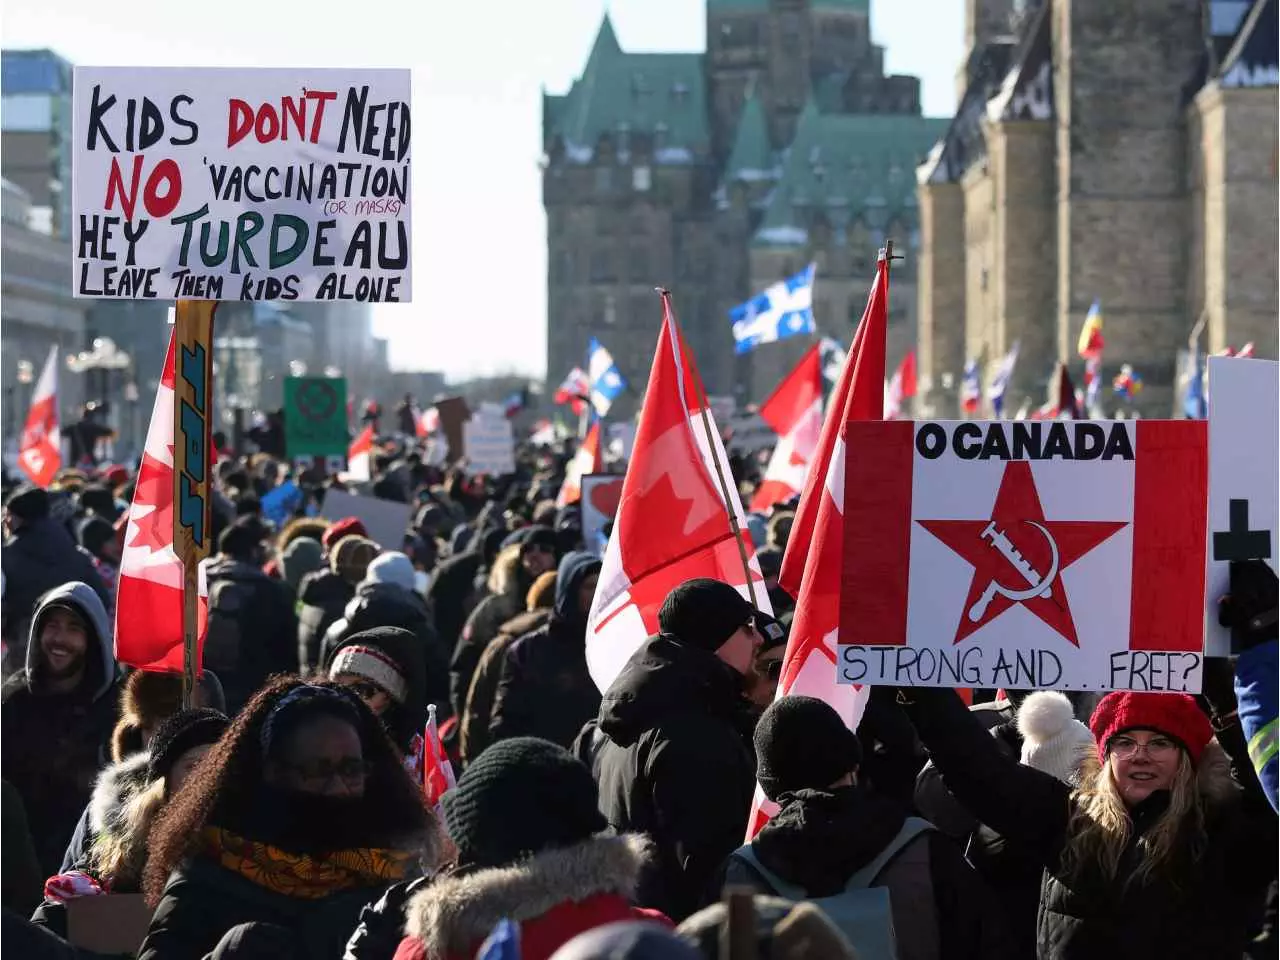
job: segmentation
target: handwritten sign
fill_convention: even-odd
[[[90,298],[408,302],[410,298],[410,74],[408,70],[115,68],[77,67],[74,80],[73,287],[75,296]]]
[[[844,543],[837,675],[840,682],[916,686],[1034,688],[1198,693],[1203,653],[1205,504],[1208,471],[1206,430],[1203,421],[958,422],[850,422],[846,429]]]
[[[515,472],[514,453],[514,435],[512,425],[499,406],[484,404],[463,426],[463,444],[466,460],[466,472],[471,475],[484,473],[493,476],[501,476]]]
[[[1206,615],[1206,653],[1211,656],[1227,656],[1230,652],[1230,633],[1218,623],[1217,600],[1229,591],[1229,563],[1233,560],[1261,559],[1277,569],[1277,506],[1280,499],[1280,413],[1277,408],[1280,385],[1280,364],[1271,360],[1212,357],[1208,361],[1209,395],[1209,465]]]

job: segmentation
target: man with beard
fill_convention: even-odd
[[[745,693],[761,637],[755,624],[758,611],[731,586],[721,581],[702,578],[686,581],[670,591],[659,612],[660,634],[650,638],[633,654],[604,695],[597,720],[583,728],[573,751],[590,766],[598,784],[601,810],[615,830],[650,834],[657,848],[656,869],[642,878],[636,899],[638,905],[655,908],[678,922],[696,911],[720,864],[740,843],[747,820],[754,783],[754,763],[746,745],[752,721]]]
[[[0,713],[0,768],[22,797],[41,866],[47,876],[58,872],[63,853],[91,791],[95,775],[106,760],[115,717],[116,664],[112,651],[111,628],[105,608],[94,589],[82,582],[71,582],[55,588],[41,599],[32,618],[25,667],[4,683]]]

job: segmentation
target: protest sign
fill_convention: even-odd
[[[413,514],[413,505],[370,496],[354,495],[341,490],[331,489],[326,492],[320,515],[331,522],[351,516],[357,517],[364,524],[369,536],[385,550],[401,550],[404,537]]]
[[[625,478],[621,475],[601,474],[586,474],[581,477],[581,503],[583,539],[588,549],[602,555],[607,538],[604,534],[604,527],[615,519],[621,496],[623,482]]]
[[[65,904],[68,942],[76,947],[102,955],[134,955],[144,940],[154,911],[147,906],[142,894],[103,894],[71,898]]]
[[[463,427],[472,415],[464,397],[455,396],[437,400],[434,405],[438,413],[439,423],[439,432],[444,435],[446,442],[446,459],[450,464],[464,456],[464,448]]]
[[[840,682],[926,686],[1199,692],[1202,667],[1207,440],[1204,421],[1109,421],[955,422],[865,421],[846,424],[844,507],[845,542],[837,671]]]
[[[512,426],[500,407],[485,403],[462,427],[464,454],[466,458],[465,472],[471,475],[484,474],[499,476],[515,472],[514,453],[514,435]]]
[[[121,68],[77,67],[74,74],[73,295],[90,298],[408,302],[410,298],[410,74],[409,70]]]
[[[286,377],[283,384],[283,422],[286,455],[291,459],[304,456],[342,459],[344,466],[349,442],[347,416],[347,392],[345,379],[338,377]]]
[[[1280,414],[1277,409],[1280,386],[1277,361],[1212,356],[1208,361],[1209,393],[1209,463],[1206,616],[1206,655],[1223,657],[1230,653],[1230,632],[1218,625],[1217,600],[1228,592],[1230,560],[1263,559],[1275,570],[1277,566],[1277,504],[1280,499]]]

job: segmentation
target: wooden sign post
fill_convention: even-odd
[[[183,566],[183,707],[190,710],[199,669],[199,565],[211,552],[211,508],[210,485],[211,418],[213,398],[212,367],[213,320],[217,305],[214,301],[179,300],[175,312],[174,443],[174,549]]]

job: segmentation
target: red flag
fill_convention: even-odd
[[[365,427],[350,445],[348,452],[348,465],[347,474],[350,479],[361,481],[368,481],[371,477],[371,459],[374,437],[373,427],[371,423]]]
[[[882,250],[867,305],[828,409],[817,456],[809,473],[783,561],[780,584],[798,599],[777,695],[806,695],[820,698],[833,706],[851,729],[856,728],[864,709],[869,688],[837,683],[836,646],[839,630],[844,548],[845,423],[856,420],[879,420],[883,418],[886,329],[889,286],[888,260]],[[753,837],[772,813],[758,788],[747,835]]]
[[[814,344],[760,408],[760,415],[780,437],[762,481],[751,500],[751,510],[764,510],[776,503],[787,500],[799,493],[804,486],[806,472],[818,446],[822,425],[822,408],[823,386],[820,344]]]
[[[601,426],[599,419],[594,419],[573,459],[568,465],[563,483],[556,500],[557,506],[561,507],[578,502],[581,498],[581,479],[583,475],[603,472],[603,461],[600,436]]]
[[[115,620],[115,651],[117,661],[145,670],[181,673],[183,668],[183,564],[173,549],[173,479],[175,350],[172,332],[127,522],[119,573]],[[197,663],[201,663],[207,620],[207,587],[203,564],[199,570],[198,649]]]
[[[588,624],[586,646],[588,666],[597,686],[604,691],[647,635],[657,632],[657,611],[671,589],[690,578],[711,577],[734,585],[745,597],[750,595],[739,550],[717,480],[710,442],[714,442],[719,463],[728,463],[709,409],[710,441],[703,421],[702,392],[696,368],[670,312],[669,297],[663,296],[663,322],[618,507],[615,531],[607,546]],[[736,489],[729,487],[730,504],[745,537],[757,607],[771,613]]]
[[[456,786],[454,771],[440,740],[437,725],[435,704],[430,704],[429,709],[429,717],[424,733],[422,748],[423,752],[421,765],[424,795],[431,806],[436,807],[445,793]]]
[[[915,397],[917,390],[916,360],[914,350],[907,353],[888,384],[884,415],[884,419],[896,419],[901,413],[903,401]]]
[[[61,440],[57,402],[57,362],[58,348],[55,344],[51,349],[34,391],[28,416],[22,432],[19,446],[18,463],[31,482],[41,487],[48,487],[61,467]]]

